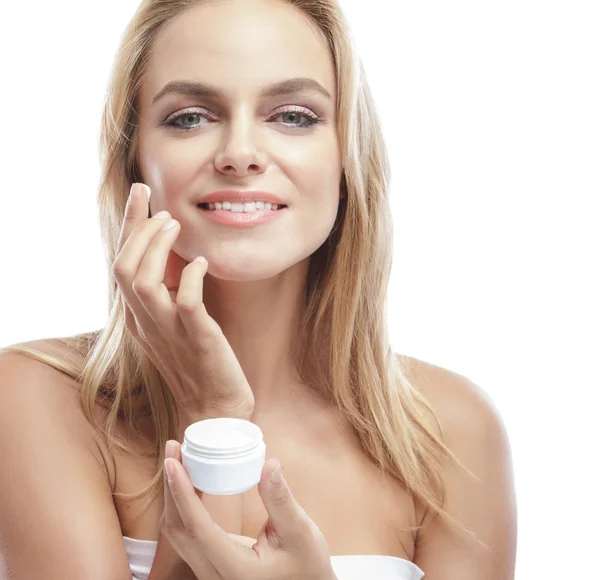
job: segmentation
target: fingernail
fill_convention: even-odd
[[[167,474],[168,482],[170,483],[173,481],[174,477],[174,467],[173,462],[174,460],[170,458],[166,458],[164,462],[165,469]]]
[[[134,182],[131,186],[129,195],[130,199],[135,200],[139,198],[140,196],[140,191],[139,184],[135,183]]]
[[[141,184],[142,187],[145,191],[147,195],[149,201],[149,199],[151,194],[151,190],[149,186],[145,184]]]
[[[282,472],[281,465],[282,464],[278,463],[277,468],[271,473],[270,478],[271,483],[275,484],[279,484],[281,482],[282,476]]]
[[[166,230],[174,228],[178,223],[176,220],[172,219],[171,219],[167,221],[166,221],[161,228],[161,230]]]
[[[170,458],[175,457],[176,449],[176,444],[172,441],[170,440],[166,442],[165,457]]]
[[[171,218],[169,212],[165,210],[162,210],[154,215],[153,214],[153,218],[164,220]]]

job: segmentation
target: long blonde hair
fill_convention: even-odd
[[[345,190],[334,227],[326,242],[311,256],[306,285],[306,308],[294,350],[301,379],[323,393],[347,418],[365,452],[380,469],[402,485],[435,517],[441,515],[483,544],[444,510],[445,494],[441,472],[445,461],[458,465],[479,481],[452,453],[442,440],[443,429],[430,404],[410,382],[402,357],[394,355],[388,342],[386,296],[392,257],[392,220],[388,199],[389,165],[380,125],[361,62],[354,49],[349,29],[337,0],[285,0],[304,13],[323,33],[329,45],[336,72],[338,105],[337,120],[344,172],[341,185]],[[140,413],[150,414],[155,435],[153,452],[158,459],[152,483],[136,494],[113,494],[120,496],[145,498],[144,506],[162,492],[165,440],[175,438],[176,421],[173,399],[159,372],[127,329],[120,290],[112,275],[110,279],[108,323],[99,331],[82,334],[64,343],[85,358],[83,368],[30,348],[16,346],[3,349],[23,352],[69,375],[79,383],[83,409],[88,419],[110,445],[131,453],[129,446],[115,434],[118,419],[134,434]],[[101,229],[109,271],[114,262],[130,184],[142,180],[137,163],[138,127],[137,99],[155,36],[175,17],[203,0],[143,0],[121,39],[101,120],[101,180],[98,196]],[[109,410],[104,424],[97,423],[92,410],[99,401]],[[428,427],[425,414],[433,415],[439,429],[439,435]],[[408,529],[420,531],[421,525]],[[145,403],[139,406],[140,395]]]

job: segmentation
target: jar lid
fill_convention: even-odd
[[[233,418],[214,418],[195,422],[184,430],[184,442],[189,450],[202,456],[215,457],[231,457],[243,455],[255,449],[263,440],[263,433],[257,425],[248,420]]]

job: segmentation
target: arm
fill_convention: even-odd
[[[0,495],[0,577],[15,580],[107,580],[131,580],[131,575],[105,466],[91,427],[80,409],[76,394],[62,374],[41,363],[15,353],[1,353],[0,358],[0,438],[1,444]]]
[[[438,387],[426,394],[439,417],[444,433],[444,442],[465,466],[481,479],[481,484],[461,470],[448,466],[443,476],[447,494],[444,508],[464,526],[472,530],[477,538],[490,546],[491,551],[486,551],[466,535],[440,523],[440,518],[436,518],[423,529],[417,540],[414,562],[424,571],[426,580],[514,580],[517,528],[517,512],[509,441],[501,418],[488,397],[481,389],[464,377],[436,367],[430,384]]]
[[[119,521],[114,505],[109,475],[93,429],[83,414],[77,394],[64,376],[48,366],[18,354],[8,352],[0,354],[0,438],[1,444],[0,495],[0,577],[15,580],[96,580],[132,580]],[[161,533],[149,580],[196,580],[187,565],[178,556]],[[216,519],[237,533],[241,533],[241,505],[230,506],[241,499],[234,496],[204,496],[214,501]]]
[[[147,580],[196,580],[197,578],[185,561],[180,558],[163,534],[160,533],[154,560]]]

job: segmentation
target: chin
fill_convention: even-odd
[[[206,255],[208,262],[208,268],[206,276],[210,276],[224,281],[239,282],[247,282],[258,281],[272,278],[282,273],[294,264],[285,264],[279,260],[275,263],[266,259],[249,261],[244,259],[234,260],[227,258],[220,259],[216,257],[211,261],[210,257]]]

